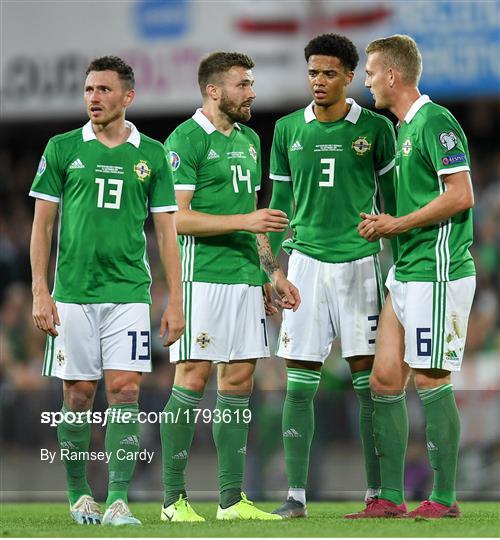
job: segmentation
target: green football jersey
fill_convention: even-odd
[[[446,190],[446,185],[441,176],[470,170],[470,160],[466,137],[458,122],[447,109],[431,102],[428,96],[423,95],[413,104],[399,128],[397,140],[396,175],[397,216],[402,216],[422,208]],[[396,279],[403,281],[448,281],[475,275],[474,263],[469,250],[473,236],[473,225],[472,210],[468,209],[437,225],[414,229],[398,236],[398,259],[396,265]]]
[[[246,126],[237,124],[229,137],[217,130],[199,108],[192,117],[177,127],[165,141],[165,147],[170,156],[175,186],[175,190],[194,190],[191,205],[192,210],[215,215],[246,214],[255,210],[255,193],[260,189],[261,177],[260,140],[256,133]],[[179,236],[183,281],[194,281],[227,284],[238,284],[261,285],[262,281],[255,234],[243,231],[207,237],[184,235]]]
[[[50,138],[41,160],[30,193],[33,197],[59,203],[59,229],[57,263],[53,297],[58,301],[72,303],[151,303],[150,291],[151,277],[146,251],[146,239],[144,227],[149,205],[151,212],[171,212],[177,210],[171,172],[161,143],[139,133],[132,123],[126,122],[131,131],[127,142],[111,149],[97,140],[89,121],[84,127]]]
[[[312,102],[308,107],[281,118],[276,124],[271,154],[270,178],[275,181],[292,182],[295,210],[290,225],[293,233],[292,238],[283,242],[283,248],[288,252],[294,249],[321,261],[332,263],[340,263],[359,259],[380,252],[381,242],[370,243],[359,235],[357,227],[361,220],[359,212],[374,213],[379,212],[380,185],[386,182],[392,193],[394,178],[395,136],[392,124],[384,117],[361,107],[349,98],[351,107],[345,118],[335,122],[321,122],[316,119]]]

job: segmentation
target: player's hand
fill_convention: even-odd
[[[243,214],[243,230],[254,233],[279,232],[285,231],[287,229],[289,221],[286,214],[282,211],[273,209],[265,208],[263,209],[256,210],[248,214]]]
[[[160,337],[165,338],[163,343],[164,347],[169,347],[179,339],[184,332],[185,326],[185,322],[184,315],[181,303],[174,303],[170,302],[162,315],[160,329]]]
[[[299,291],[286,277],[281,269],[275,272],[271,277],[273,287],[279,298],[276,302],[278,306],[284,309],[291,309],[295,312],[299,308],[301,301]]]
[[[364,219],[358,226],[358,231],[360,235],[368,241],[373,242],[378,240],[381,238],[391,238],[402,232],[400,229],[400,220],[388,214],[381,214],[373,215],[362,212],[359,215]]]
[[[263,285],[263,290],[264,302],[265,312],[267,316],[271,316],[277,313],[278,311],[277,307],[273,303],[272,297],[273,293],[272,290],[272,286],[269,282]]]
[[[56,306],[51,296],[48,292],[33,294],[33,305],[32,314],[35,326],[49,335],[53,337],[59,336],[55,326],[61,325],[60,320]]]

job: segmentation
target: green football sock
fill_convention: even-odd
[[[218,458],[220,497],[220,504],[222,508],[226,508],[240,501],[243,481],[249,423],[244,418],[243,411],[248,409],[250,396],[240,396],[222,392],[217,392],[217,400],[212,423],[212,430]]]
[[[163,468],[164,502],[165,506],[169,506],[178,500],[180,494],[186,497],[185,484],[185,471],[190,450],[195,431],[195,420],[193,410],[198,407],[204,393],[193,391],[180,386],[174,385],[169,399],[164,409],[164,415],[160,427],[162,450]]]
[[[57,427],[57,436],[61,452],[87,452],[89,448],[91,435],[91,426],[87,421],[79,422],[70,422],[63,420]],[[67,493],[70,504],[73,505],[83,495],[93,495],[87,480],[86,473],[87,460],[81,458],[73,460],[66,457],[62,453],[66,474],[68,492]],[[70,412],[64,403],[60,412],[63,414]]]
[[[456,480],[460,432],[460,419],[453,391],[453,384],[445,384],[433,389],[417,390],[423,404],[426,423],[426,436],[429,459],[434,472],[434,483],[432,492],[429,498],[434,501],[451,507],[456,500]]]
[[[363,451],[367,483],[367,488],[376,489],[380,488],[380,468],[379,459],[376,454],[373,433],[373,415],[374,407],[369,384],[370,369],[352,373],[353,385],[360,404],[359,419],[359,428]]]
[[[404,467],[408,438],[408,415],[406,405],[406,395],[404,391],[402,394],[394,396],[388,395],[373,395],[374,406],[373,423],[375,445],[380,464],[381,486],[380,498],[387,499],[398,505],[402,504],[404,500]]]
[[[105,449],[111,456],[108,465],[109,474],[108,495],[105,505],[109,506],[117,500],[121,499],[128,503],[128,487],[133,475],[136,463],[136,459],[128,452],[138,452],[140,448],[140,426],[138,422],[138,415],[139,409],[137,403],[109,405],[105,441]]]
[[[287,392],[283,409],[282,428],[288,484],[290,488],[306,488],[309,463],[310,446],[314,435],[315,424],[313,400],[319,385],[321,373],[313,370],[288,368],[287,373]]]

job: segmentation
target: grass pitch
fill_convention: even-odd
[[[215,520],[216,502],[208,503],[193,503],[194,508],[207,519],[206,523],[185,524],[163,523],[159,520],[161,505],[157,503],[131,503],[131,510],[143,522],[143,526],[108,527],[98,526],[80,526],[72,522],[68,512],[68,506],[60,503],[34,503],[0,503],[0,529],[2,537],[496,537],[500,536],[500,504],[495,502],[483,503],[461,503],[461,519],[419,520],[374,519],[353,521],[342,518],[345,513],[360,510],[360,504],[355,502],[343,503],[308,503],[309,519],[284,520],[280,522],[220,522]],[[276,507],[277,503],[261,503],[258,507],[268,511]]]

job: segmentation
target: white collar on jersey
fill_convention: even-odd
[[[135,126],[135,125],[128,121],[125,121],[126,127],[130,129],[130,134],[126,142],[130,143],[137,148],[139,148],[140,142],[140,133]],[[90,120],[82,127],[82,133],[83,141],[86,142],[97,139],[93,130],[92,125]]]
[[[404,121],[409,124],[412,120],[418,111],[427,103],[431,102],[431,101],[428,95],[421,95],[412,105],[408,111],[405,116]]]
[[[195,122],[209,135],[217,130],[210,120],[204,115],[201,108],[198,108],[192,117]],[[234,123],[234,127],[239,130],[242,130],[238,123]]]
[[[354,124],[356,124],[358,120],[361,113],[362,108],[351,98],[346,98],[346,102],[351,105],[350,109],[344,120],[348,121]],[[306,123],[316,120],[316,116],[313,109],[314,101],[305,108],[304,113],[304,118]]]

